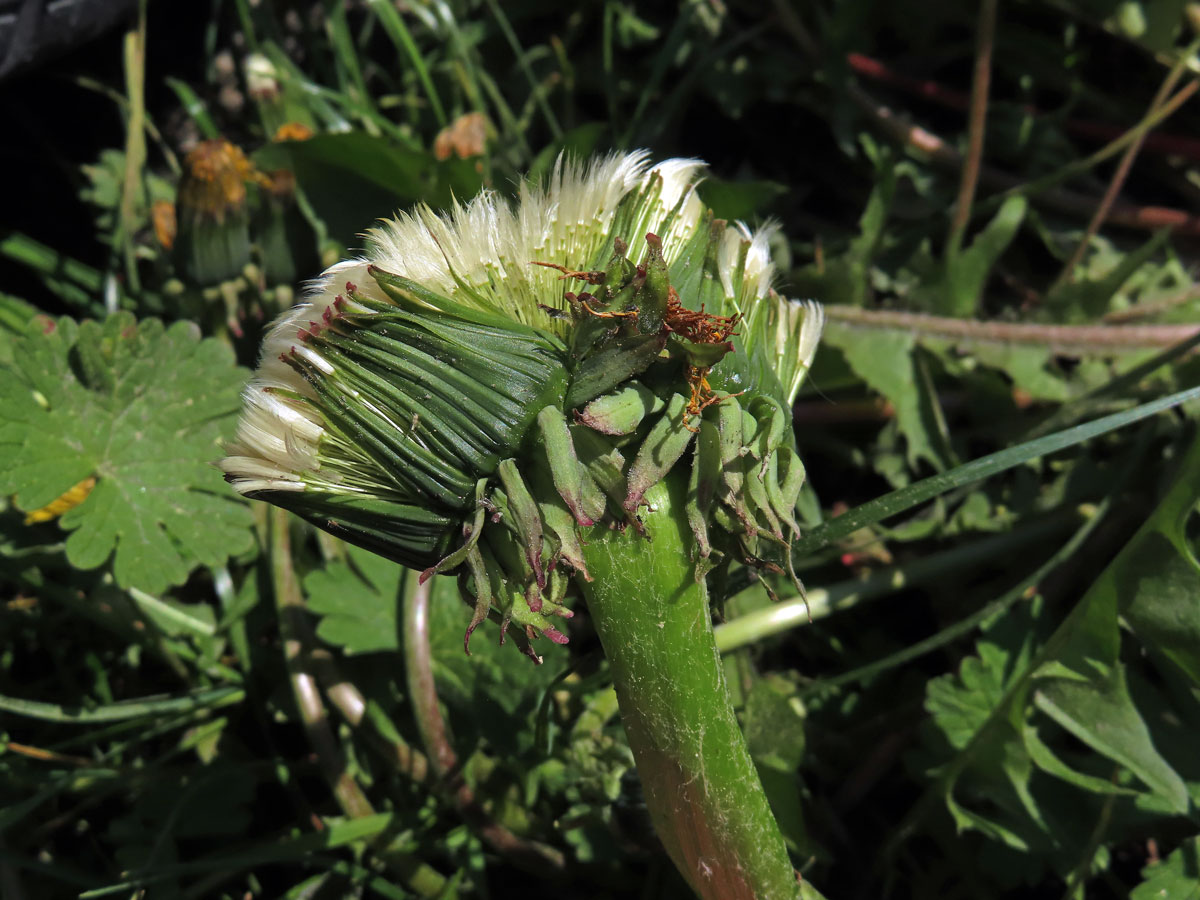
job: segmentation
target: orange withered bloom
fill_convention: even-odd
[[[314,133],[311,128],[302,123],[293,121],[285,123],[278,128],[272,138],[273,142],[300,141],[304,141],[313,137]]]
[[[177,209],[178,229],[175,254],[182,273],[188,280],[201,285],[216,284],[237,277],[250,259],[248,188],[250,184],[266,185],[266,178],[258,171],[240,148],[222,138],[201,142],[186,156],[184,176],[179,187]]]
[[[151,217],[154,233],[159,243],[164,249],[169,250],[173,248],[177,233],[177,222],[175,205],[167,200],[156,200],[152,206]]]
[[[247,194],[246,185],[256,179],[255,169],[241,149],[225,139],[203,141],[187,155],[185,162],[185,175],[180,187],[179,198],[180,207],[220,221],[244,208]]]

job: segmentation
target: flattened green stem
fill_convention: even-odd
[[[693,539],[685,513],[686,475],[674,474],[645,493],[651,509],[642,513],[650,540],[629,529],[622,533],[599,526],[589,533],[584,555],[594,581],[579,583],[609,661],[625,727],[655,827],[672,859],[699,896],[716,900],[774,900],[799,896],[800,889],[781,834],[771,812],[731,704],[715,644],[705,586],[696,583],[690,558]]]

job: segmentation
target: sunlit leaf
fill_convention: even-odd
[[[1130,900],[1197,900],[1200,896],[1200,838],[1194,837],[1187,840],[1164,860],[1146,867],[1142,872],[1144,880],[1130,894]]]
[[[111,558],[118,584],[139,587],[153,594],[182,582],[196,564],[215,566],[250,547],[250,510],[226,488],[212,461],[221,453],[220,441],[231,433],[244,373],[233,365],[232,352],[218,340],[200,340],[196,326],[183,321],[166,328],[157,319],[139,321],[125,312],[101,322],[43,319],[41,331],[14,343],[14,361],[5,367],[0,382],[0,493],[15,493],[17,507],[28,512],[46,506],[91,477],[96,484],[83,502],[66,511],[58,523],[70,534],[66,542],[67,557],[77,568],[96,568]]]

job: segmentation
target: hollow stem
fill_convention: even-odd
[[[684,485],[673,476],[646,492],[651,511],[641,514],[651,539],[598,526],[590,533],[584,556],[594,581],[582,583],[589,610],[607,655],[628,739],[636,760],[653,823],[671,859],[700,897],[725,900],[797,897],[800,887],[734,713],[715,644],[706,588],[694,580],[690,558],[693,541],[684,510]]]

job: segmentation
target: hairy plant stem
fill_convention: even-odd
[[[583,550],[593,581],[581,583],[593,621],[608,658],[628,740],[633,751],[654,825],[671,858],[699,897],[726,900],[799,897],[800,887],[734,713],[714,640],[707,590],[695,581],[691,559],[693,541],[684,510],[685,487],[677,473],[645,494],[651,510],[641,513],[650,539],[627,530],[623,533],[596,526]]]
[[[852,328],[880,329],[909,331],[921,336],[964,343],[1015,344],[1041,346],[1059,353],[1092,356],[1166,347],[1176,344],[1200,333],[1200,326],[1192,323],[1154,325],[1061,325],[973,320],[894,310],[873,310],[844,305],[825,306],[826,315],[832,322]]]

